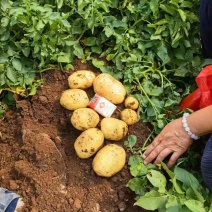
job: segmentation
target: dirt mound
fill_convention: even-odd
[[[68,89],[67,77],[72,73],[68,71],[65,72],[54,71],[43,74],[44,84],[32,98],[18,100],[16,109],[8,111],[4,120],[0,121],[0,186],[17,192],[22,196],[25,203],[23,211],[40,212],[73,212],[77,211],[84,212],[116,212],[121,211],[132,212],[145,211],[140,208],[133,206],[134,200],[134,194],[125,186],[131,177],[127,165],[127,163],[121,172],[108,179],[97,176],[91,168],[92,158],[84,160],[77,157],[73,147],[74,142],[80,133],[78,130],[74,129],[69,120],[71,112],[61,107],[59,103],[59,99],[63,90]],[[130,133],[137,135],[141,145],[148,136],[149,132],[143,123],[139,122],[130,128]],[[76,69],[89,69],[87,65],[77,62],[75,65]]]

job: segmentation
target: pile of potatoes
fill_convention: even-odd
[[[60,104],[65,108],[73,112],[70,118],[70,121],[77,130],[82,131],[81,133],[74,143],[75,150],[78,157],[85,159],[94,156],[92,164],[93,169],[97,175],[104,177],[111,177],[122,169],[126,162],[126,153],[124,149],[121,145],[115,144],[116,141],[119,141],[126,137],[128,130],[128,126],[135,124],[138,120],[137,112],[136,111],[139,105],[138,101],[135,97],[131,96],[126,97],[126,90],[122,83],[118,81],[109,74],[103,73],[97,75],[93,72],[89,70],[79,70],[76,71],[68,77],[68,82],[70,89],[63,91],[63,92],[60,98]],[[88,106],[90,101],[86,91],[86,89],[93,87],[94,92],[105,98],[115,105],[124,103],[125,107],[120,113],[120,119],[109,117],[102,117],[93,109]],[[113,142],[113,143],[105,145],[104,144],[105,139]]]

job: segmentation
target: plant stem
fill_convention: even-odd
[[[149,102],[154,110],[156,115],[156,119],[157,117],[159,113],[159,112],[156,107],[155,105],[151,100],[148,95],[145,91],[138,78],[136,76],[135,79],[137,82],[141,91],[142,91],[147,98]]]
[[[155,131],[153,129],[150,134],[146,140],[145,141],[142,147],[142,151],[145,150],[146,146],[147,143]]]

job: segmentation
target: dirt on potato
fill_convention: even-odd
[[[105,178],[97,176],[92,169],[92,161],[93,157],[88,159],[81,159],[77,157],[74,148],[74,142],[81,132],[77,130],[71,125],[70,118],[71,112],[61,106],[59,101],[62,91],[69,89],[67,78],[74,71],[48,71],[43,76],[44,82],[43,86],[39,88],[35,96],[28,98],[17,98],[17,104],[16,108],[8,110],[4,119],[0,121],[0,186],[16,192],[22,196],[25,204],[23,210],[25,212],[117,212],[121,211],[130,212],[141,212],[146,211],[133,205],[135,196],[126,185],[131,178],[127,164],[125,166],[122,171],[110,178]],[[140,146],[149,135],[149,130],[141,121],[129,127],[129,133],[137,135]],[[86,69],[94,69],[90,65],[75,61],[75,70]],[[94,95],[91,90],[90,96]],[[119,144],[123,145],[123,140]],[[131,155],[127,152],[128,157]],[[113,115],[118,115],[118,112]]]

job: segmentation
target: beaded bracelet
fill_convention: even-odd
[[[185,130],[190,136],[192,139],[196,140],[200,138],[200,137],[192,133],[187,123],[187,118],[189,115],[189,113],[184,113],[182,119],[182,123]]]

